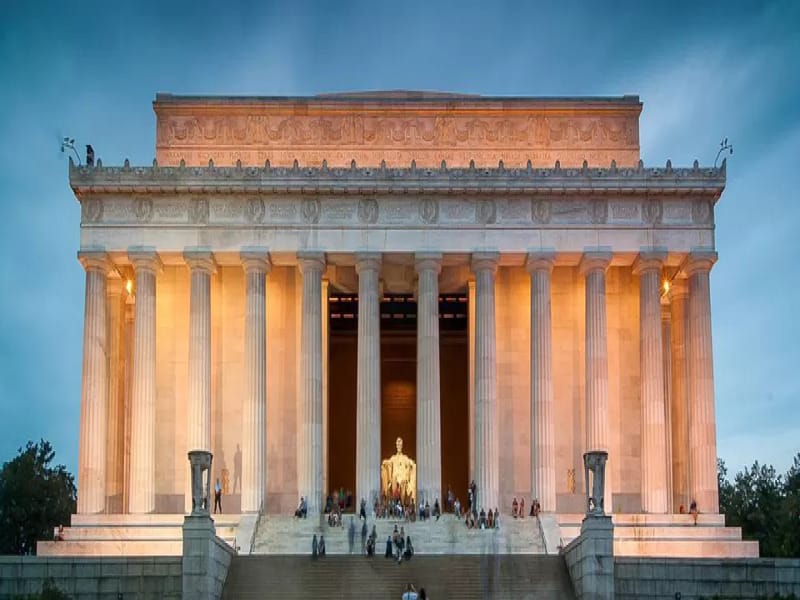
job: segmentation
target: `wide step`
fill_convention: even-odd
[[[574,600],[575,596],[563,558],[559,556],[507,555],[498,554],[483,556],[417,556],[401,563],[381,557],[345,556],[328,556],[313,561],[309,556],[238,556],[233,559],[222,596],[225,600],[273,597],[288,600],[332,598],[397,600],[408,583],[413,583],[418,590],[423,586],[431,598],[483,599]]]

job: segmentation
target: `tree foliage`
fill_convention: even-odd
[[[14,459],[3,464],[0,474],[0,554],[22,554],[35,553],[36,540],[52,539],[54,528],[61,524],[69,525],[70,516],[76,510],[76,489],[73,476],[67,471],[64,465],[51,466],[55,453],[50,443],[44,439],[37,443],[29,442],[25,448],[20,448],[18,454]]]
[[[720,509],[725,514],[727,525],[741,527],[743,539],[758,540],[761,555],[767,557],[800,557],[800,453],[794,459],[793,465],[784,477],[778,474],[772,466],[762,465],[757,461],[751,466],[736,474],[731,483],[724,461],[718,461],[718,474]]]

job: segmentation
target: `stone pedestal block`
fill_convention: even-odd
[[[614,578],[613,535],[614,527],[610,516],[587,516],[582,523],[580,536],[567,546],[564,553],[577,598],[581,600],[614,600]]]
[[[182,595],[184,599],[200,600],[216,600],[220,598],[227,573],[234,551],[215,535],[214,521],[209,516],[191,515],[185,517],[183,527],[182,586]]]

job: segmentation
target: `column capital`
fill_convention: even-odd
[[[359,274],[363,271],[371,270],[378,271],[380,270],[382,262],[382,254],[378,252],[360,252],[355,254],[356,265],[355,266],[357,274]]]
[[[500,253],[495,251],[478,251],[471,254],[471,270],[476,273],[480,271],[490,270],[494,273],[497,269],[500,255]]]
[[[526,261],[526,268],[530,274],[531,273],[543,271],[549,273],[551,273],[553,269],[556,256],[554,251],[540,250],[538,251],[532,251],[527,254]]]
[[[419,252],[415,254],[415,271],[418,273],[425,270],[434,270],[438,275],[441,271],[442,265],[441,263],[442,259],[442,254],[437,252]]]
[[[270,254],[268,248],[256,247],[241,248],[240,255],[240,259],[245,272],[255,272],[270,273],[272,266]]]
[[[691,251],[687,257],[686,263],[683,270],[689,278],[696,272],[709,272],[717,260],[718,256],[717,251],[706,249],[699,249]]]
[[[322,272],[325,268],[326,264],[326,260],[324,252],[314,251],[303,251],[297,252],[298,268],[302,274],[312,271],[318,271]]]
[[[87,272],[92,271],[99,271],[106,275],[112,270],[113,264],[106,250],[94,249],[79,250],[77,257],[79,261]]]
[[[634,262],[632,271],[634,275],[640,275],[647,272],[654,271],[660,271],[667,257],[666,250],[655,248],[650,248],[646,249],[642,249]]]
[[[582,274],[587,275],[592,272],[599,271],[605,272],[609,266],[612,258],[612,254],[610,250],[597,249],[595,250],[586,250],[582,256],[579,265],[579,269]]]
[[[198,248],[186,248],[183,254],[184,260],[191,271],[197,270],[204,271],[210,274],[215,274],[217,267],[213,254],[210,250]]]
[[[128,249],[128,256],[136,271],[142,270],[151,272],[155,274],[159,272],[163,265],[157,252],[153,248],[139,247],[133,247]]]

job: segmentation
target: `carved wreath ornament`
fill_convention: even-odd
[[[101,219],[103,212],[103,202],[99,199],[86,199],[82,205],[84,222],[97,222]]]
[[[531,213],[533,222],[537,224],[548,224],[551,219],[551,205],[548,200],[539,198],[541,199],[533,199],[531,202]]]
[[[209,204],[208,199],[203,198],[193,200],[189,204],[189,219],[192,224],[207,224],[209,217]]]
[[[483,199],[478,202],[476,217],[478,223],[485,224],[491,224],[495,223],[497,214],[495,200]]]
[[[360,199],[358,206],[358,218],[361,223],[368,224],[373,224],[377,222],[378,218],[378,202],[374,199]]]
[[[430,198],[426,198],[419,201],[419,216],[422,221],[427,224],[432,224],[437,222],[438,218],[438,203],[436,199]]]
[[[265,214],[265,207],[264,200],[260,198],[249,198],[245,207],[245,217],[248,223],[261,223]]]
[[[139,222],[149,222],[152,216],[153,210],[153,201],[149,198],[138,198],[134,203],[134,214]]]
[[[305,221],[310,224],[315,224],[319,222],[321,210],[320,201],[315,198],[308,198],[303,200],[302,205],[302,214]]]

